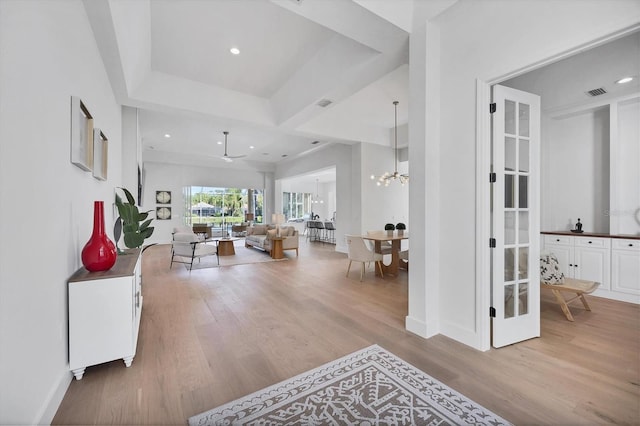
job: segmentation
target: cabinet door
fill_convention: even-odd
[[[142,302],[143,304],[142,287],[141,264],[141,256],[137,262],[132,279],[133,279],[133,332],[132,336],[133,352],[134,356],[137,349],[137,343],[141,316]]]
[[[131,313],[133,309],[131,277],[114,278],[76,282],[69,284],[69,353],[71,370],[114,360],[132,355],[131,337],[132,333]]]
[[[617,240],[614,244],[614,249],[612,250],[611,263],[611,280],[612,290],[631,294],[640,295],[640,241],[634,240]]]
[[[610,290],[609,276],[610,278],[610,268],[609,249],[593,248],[575,246],[574,267],[575,274],[574,278],[595,281],[601,283],[600,288]]]

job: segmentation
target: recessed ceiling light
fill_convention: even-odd
[[[618,84],[622,84],[630,82],[633,80],[633,77],[625,77],[615,82]]]
[[[166,138],[170,138],[171,136],[171,135],[167,133],[168,134],[164,134],[165,139]]]
[[[240,54],[240,50],[236,47],[232,47],[230,50],[230,52],[234,55],[238,55]]]
[[[219,145],[222,145],[223,142],[221,141],[217,141],[218,146]]]
[[[251,149],[252,149],[256,148],[253,146],[248,147]]]

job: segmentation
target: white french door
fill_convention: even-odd
[[[540,101],[539,96],[503,86],[495,85],[492,92],[495,109],[492,115],[492,170],[495,178],[492,187],[492,231],[496,246],[492,251],[492,306],[495,310],[492,320],[492,346],[499,347],[540,336],[539,235],[539,191]]]

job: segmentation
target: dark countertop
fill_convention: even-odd
[[[570,236],[591,237],[609,238],[626,239],[640,240],[640,235],[626,235],[598,233],[585,232],[581,233],[576,233],[569,231],[541,231],[541,234],[554,235],[566,235]]]

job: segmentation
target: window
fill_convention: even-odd
[[[286,220],[301,220],[310,218],[311,208],[311,201],[312,193],[303,193],[283,192],[283,210]]]
[[[240,223],[245,221],[245,213],[254,213],[253,223],[262,223],[263,197],[263,191],[235,188],[207,187],[193,187],[186,187],[184,192],[186,196],[185,215],[187,224],[198,223],[211,223],[214,227],[225,228],[232,224]],[[249,196],[253,199],[250,204]],[[249,211],[251,205],[253,211]]]

